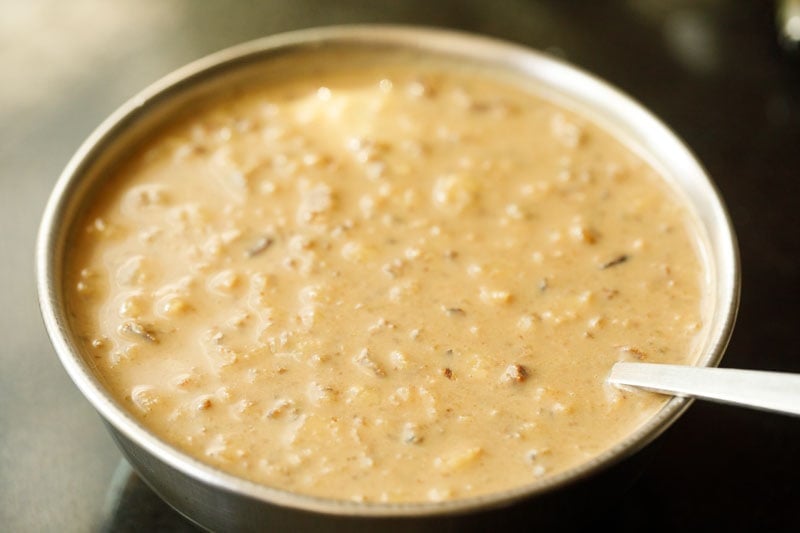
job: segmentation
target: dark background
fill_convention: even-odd
[[[740,242],[743,277],[742,303],[736,329],[722,366],[800,372],[798,264],[800,153],[800,61],[777,46],[774,2],[737,0],[577,2],[491,1],[199,1],[0,0],[0,329],[0,531],[187,531],[193,529],[145,488],[122,461],[96,414],[68,379],[49,344],[38,314],[32,265],[35,233],[46,198],[64,164],[91,130],[118,105],[146,85],[184,63],[232,44],[273,33],[303,27],[352,22],[397,22],[452,27],[500,37],[549,51],[611,82],[648,107],[686,141],[715,180],[728,207]],[[633,488],[591,524],[623,531],[729,530],[800,531],[800,419],[697,402],[659,441],[653,462]]]

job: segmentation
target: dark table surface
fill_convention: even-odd
[[[71,153],[103,118],[139,89],[184,63],[237,42],[295,28],[351,22],[398,22],[452,27],[492,35],[550,51],[622,88],[660,117],[693,149],[717,184],[727,204],[740,242],[743,276],[742,300],[737,327],[722,366],[800,372],[798,283],[800,191],[800,61],[782,52],[775,41],[774,4],[768,1],[652,0],[606,2],[444,1],[192,1],[188,0],[46,1],[3,0],[0,4],[0,289],[0,492],[0,531],[190,531],[194,529],[150,492],[122,461],[98,417],[65,375],[46,337],[37,308],[32,265],[35,233],[46,197]],[[659,441],[654,461],[630,491],[592,525],[627,530],[719,530],[800,531],[800,419],[705,403],[696,403]]]

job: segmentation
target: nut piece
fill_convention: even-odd
[[[404,424],[401,434],[403,442],[407,444],[420,444],[424,439],[419,430],[419,428],[416,424],[409,422]]]
[[[492,305],[507,304],[511,302],[513,296],[508,290],[500,290],[490,289],[486,287],[480,287],[480,298],[484,303]]]
[[[160,397],[152,386],[144,385],[139,385],[132,388],[130,395],[131,399],[135,405],[141,412],[146,413],[150,412],[160,401]]]
[[[582,224],[577,224],[573,226],[569,230],[571,236],[575,241],[587,244],[596,244],[599,238],[599,232],[593,228]]]
[[[456,450],[438,457],[434,461],[434,466],[441,472],[446,474],[453,473],[476,463],[483,452],[482,447],[472,447],[467,449]]]
[[[297,212],[298,223],[316,222],[323,216],[333,209],[334,205],[333,191],[326,183],[318,184],[303,192],[300,201]]]
[[[133,335],[152,343],[158,343],[158,339],[155,334],[155,333],[151,328],[136,321],[127,321],[120,325],[119,330],[121,334]]]
[[[646,360],[648,356],[646,355],[648,354],[638,347],[634,346],[627,345],[623,345],[618,347],[623,356],[621,360]]]
[[[435,206],[441,210],[453,214],[457,214],[462,212],[468,207],[474,203],[477,193],[478,185],[476,181],[466,176],[460,175],[445,175],[437,179],[434,185],[432,193],[432,198]]]
[[[261,254],[273,245],[275,241],[273,237],[267,235],[263,235],[256,240],[252,246],[245,251],[245,255],[250,258],[254,257]]]
[[[384,377],[386,374],[383,368],[371,358],[368,348],[364,348],[354,357],[353,361],[361,368],[378,377]]]
[[[505,370],[501,379],[504,382],[513,382],[520,383],[526,380],[529,375],[527,368],[521,365],[517,364],[510,364]]]

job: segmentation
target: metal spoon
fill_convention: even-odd
[[[609,383],[617,385],[628,385],[656,392],[678,396],[685,396],[800,416],[800,374],[721,368],[695,367],[687,366],[632,362],[619,362],[614,365],[608,379]]]

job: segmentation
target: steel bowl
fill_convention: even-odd
[[[603,501],[607,482],[619,486],[631,480],[630,458],[661,434],[690,404],[690,399],[672,398],[658,413],[627,437],[595,458],[559,474],[513,489],[481,496],[434,503],[390,504],[349,502],[291,493],[240,479],[190,457],[151,433],[108,393],[76,347],[65,306],[64,259],[78,216],[97,185],[103,181],[110,168],[171,117],[208,96],[257,79],[268,82],[291,70],[366,55],[386,52],[420,58],[433,57],[516,77],[540,93],[600,124],[658,169],[670,186],[683,198],[697,221],[711,309],[699,351],[698,365],[713,366],[720,362],[731,334],[738,305],[740,280],[737,245],[728,216],[715,186],[687,147],[662,123],[634,100],[597,78],[563,62],[527,48],[489,38],[438,29],[389,26],[346,26],[304,30],[265,38],[221,51],[175,71],[128,101],[99,126],[81,146],[58,179],[43,216],[36,249],[37,282],[40,304],[46,328],[62,363],[74,382],[103,418],[124,455],[140,475],[165,501],[197,524],[210,530],[251,531],[273,528],[299,530],[307,528],[403,530],[442,529],[529,524],[563,524],[575,520],[579,506]]]

